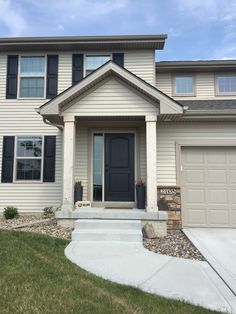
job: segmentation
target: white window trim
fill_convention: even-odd
[[[32,53],[28,54],[21,54],[17,57],[19,58],[18,65],[18,73],[17,82],[18,80],[17,89],[17,99],[25,100],[42,99],[46,99],[46,93],[47,75],[47,55],[45,54],[41,54]],[[21,64],[21,57],[44,57],[45,61],[44,76],[44,96],[42,97],[21,97],[20,94],[21,74],[20,76]]]
[[[236,94],[236,92],[220,92],[219,89],[219,84],[218,77],[221,76],[235,76],[236,78],[236,73],[215,73],[215,96],[235,96]]]
[[[177,73],[179,74],[176,73],[172,75],[172,96],[179,97],[179,96],[182,97],[196,96],[196,78],[194,74],[190,74],[184,73],[185,74]],[[176,77],[191,77],[192,79],[193,88],[193,92],[189,93],[177,93],[176,90]]]
[[[23,184],[32,183],[43,183],[43,178],[44,160],[44,135],[19,135],[15,136],[15,143],[14,148],[15,146],[14,153],[14,160],[13,177],[13,183],[25,183]],[[40,159],[41,161],[40,180],[17,180],[17,159]],[[17,138],[20,137],[41,137],[42,139],[42,144],[41,157],[17,157]]]
[[[86,77],[86,57],[91,56],[110,56],[110,60],[112,60],[112,53],[108,52],[109,53],[88,53],[84,54],[83,59],[83,65],[84,63],[83,72],[83,77]],[[94,72],[96,70],[95,68]]]

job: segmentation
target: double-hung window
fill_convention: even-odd
[[[21,56],[20,59],[20,66],[19,77],[20,81],[19,88],[19,96],[23,98],[29,98],[27,97],[37,98],[41,98],[45,97],[45,57],[43,56]]]
[[[29,137],[21,136],[17,136],[16,139],[16,161],[15,166],[16,164],[15,174],[16,172],[15,179],[18,180],[41,180],[42,173],[41,168],[42,170],[42,137],[34,136]]]
[[[236,74],[218,74],[216,77],[216,91],[218,95],[225,95],[236,94]]]
[[[86,76],[91,73],[98,68],[110,60],[111,60],[111,56],[109,55],[89,55],[85,56],[85,76]]]
[[[193,96],[194,94],[194,83],[193,76],[191,75],[176,75],[174,78],[174,87],[173,94],[177,96]]]

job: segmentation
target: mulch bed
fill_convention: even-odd
[[[152,239],[148,239],[144,238],[144,247],[153,252],[171,256],[197,260],[204,261],[205,259],[185,235],[182,231],[178,230],[169,230],[167,236],[162,238]],[[71,238],[71,233],[73,229],[66,227],[58,226],[55,219],[47,220],[51,217],[45,217],[42,215],[28,216],[24,215],[12,220],[6,220],[1,217],[0,220],[0,229],[13,229],[18,226],[21,225],[39,221],[42,220],[46,220],[43,222],[21,228],[17,228],[16,230],[39,233],[56,237],[68,240],[72,239]]]

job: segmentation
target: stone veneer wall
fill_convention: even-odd
[[[158,186],[157,188],[158,204],[159,210],[167,211],[168,213],[168,218],[167,227],[169,230],[174,229],[181,229],[182,227],[181,212],[181,196],[180,187],[178,186]]]

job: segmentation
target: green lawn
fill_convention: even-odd
[[[111,283],[88,273],[73,264],[64,257],[64,249],[68,242],[60,239],[30,233],[7,231],[0,230],[0,314],[10,313],[13,314],[19,313],[30,314],[42,313],[44,314],[63,313],[67,314],[72,313],[107,313],[111,314],[116,313],[162,313],[182,313],[213,313],[199,307],[195,307],[185,303],[166,299],[141,292],[137,289]]]

